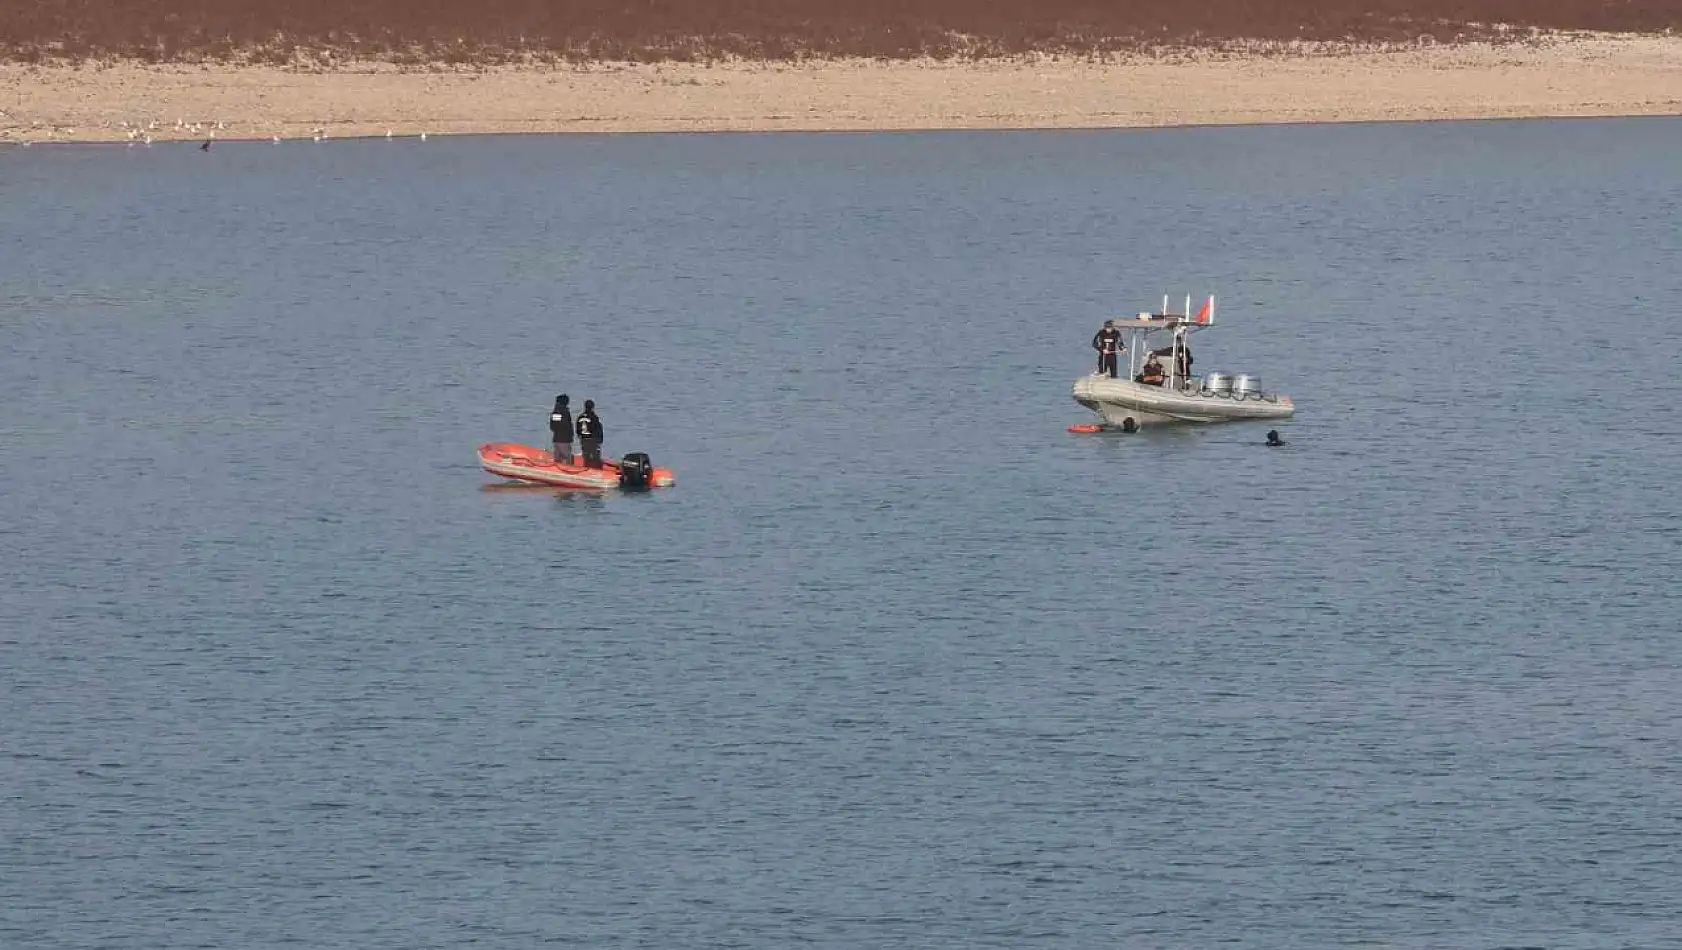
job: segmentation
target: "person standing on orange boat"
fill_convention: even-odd
[[[592,469],[602,468],[601,447],[603,439],[603,429],[599,418],[596,414],[593,400],[586,399],[584,409],[578,416],[576,422],[576,431],[580,441],[584,467]]]
[[[574,429],[568,396],[562,393],[557,397],[549,419],[554,449],[553,458],[557,465],[571,465],[575,462],[572,447]]]

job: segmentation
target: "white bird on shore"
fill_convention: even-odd
[[[426,141],[427,137],[427,133],[423,131],[419,135],[420,141]]]
[[[393,138],[393,131],[389,129],[385,133],[385,138],[389,140]]]
[[[279,144],[281,141],[281,137],[278,135],[274,135],[272,138],[272,142],[275,144]]]
[[[325,137],[325,129],[318,127],[312,131],[312,137],[315,142],[321,142]]]
[[[144,139],[144,144],[149,148],[153,143],[153,139],[151,135],[147,135]]]

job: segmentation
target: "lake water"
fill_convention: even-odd
[[[1682,322],[1682,119],[1033,134],[505,138],[0,150],[0,945],[23,948],[830,947],[1655,947],[1677,939],[1682,853]],[[1298,404],[1282,450],[1261,446],[1267,424],[1098,437],[1065,431],[1094,418],[1069,398],[1101,320],[1159,306],[1162,294],[1218,295],[1217,329],[1197,337],[1197,369],[1255,373]],[[641,497],[509,488],[476,467],[482,441],[544,442],[548,407],[559,392],[598,403],[611,456],[646,450],[679,484]]]

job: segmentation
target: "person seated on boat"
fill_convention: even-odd
[[[1121,343],[1122,333],[1113,320],[1106,320],[1104,325],[1095,335],[1092,341],[1092,346],[1099,353],[1098,375],[1108,374],[1111,379],[1117,378],[1118,368],[1118,354],[1126,349]]]
[[[1147,385],[1162,386],[1166,380],[1163,368],[1154,355],[1147,359],[1142,371],[1136,378],[1136,382]]]
[[[573,465],[574,459],[572,448],[574,431],[572,415],[569,405],[569,397],[565,394],[556,396],[556,401],[550,416],[550,425],[554,449],[553,458],[557,465]]]
[[[581,446],[584,468],[597,469],[602,468],[601,447],[603,439],[603,431],[599,417],[595,413],[593,400],[587,399],[584,404],[584,410],[578,414],[575,427]]]
[[[1177,357],[1173,346],[1166,347],[1153,351],[1151,355],[1157,357],[1170,357],[1175,359],[1177,374],[1182,381],[1190,378],[1192,365],[1194,361],[1188,346],[1182,340]]]

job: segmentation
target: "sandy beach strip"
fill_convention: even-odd
[[[1100,62],[1048,58],[971,62],[842,60],[799,64],[763,63],[487,67],[424,70],[372,63],[320,69],[211,65],[0,66],[0,143],[251,139],[495,133],[614,133],[692,131],[818,131],[1088,128],[1541,117],[1682,115],[1682,36],[1595,36],[1561,37],[1523,45],[1473,44],[1362,51],[1300,48],[1247,53],[1186,51]]]

